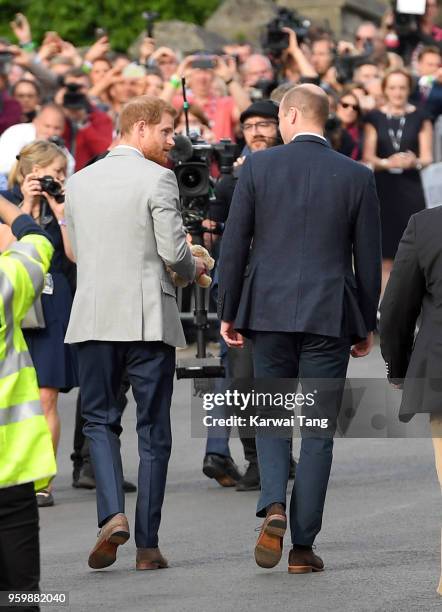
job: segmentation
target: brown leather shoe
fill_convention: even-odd
[[[314,572],[319,572],[324,570],[324,564],[321,558],[314,553],[312,549],[298,548],[295,545],[289,554],[288,567],[288,572],[292,574],[298,574]]]
[[[99,531],[97,542],[89,555],[88,566],[94,569],[101,569],[112,565],[116,559],[116,553],[118,546],[124,544],[130,537],[129,527],[127,519],[124,514],[120,513],[111,518]]]
[[[168,561],[163,556],[159,548],[137,548],[136,563],[136,570],[151,570],[167,568],[168,566]]]
[[[255,548],[255,559],[258,566],[265,568],[271,568],[277,565],[281,558],[283,546],[283,539],[287,525],[287,520],[284,508],[281,504],[272,504],[269,508],[258,538]]]

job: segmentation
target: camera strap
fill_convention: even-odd
[[[398,130],[394,131],[390,124],[388,132],[392,145],[397,154],[400,150],[403,133],[406,121],[406,115],[402,115],[400,118]],[[391,125],[392,118],[392,114],[387,114],[387,120]]]

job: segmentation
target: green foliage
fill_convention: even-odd
[[[5,36],[15,43],[14,37],[8,25],[18,11],[23,12],[31,23],[34,41],[40,43],[45,32],[49,30],[58,32],[62,37],[78,46],[88,46],[94,39],[94,30],[98,27],[104,28],[109,32],[112,46],[116,50],[125,51],[145,27],[145,23],[141,16],[142,10],[157,11],[160,15],[160,19],[166,20],[175,19],[196,23],[201,25],[220,4],[222,0],[151,0],[144,3],[137,0],[0,0],[2,19],[0,25],[0,36]]]

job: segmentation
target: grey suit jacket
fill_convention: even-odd
[[[117,147],[106,157],[72,176],[67,183],[65,208],[67,227],[77,263],[77,287],[65,342],[74,343],[91,340],[112,341],[162,341],[173,346],[186,346],[175,295],[175,289],[166,268],[166,264],[187,280],[195,280],[195,261],[186,242],[179,206],[179,193],[174,173],[145,158],[133,148]]]

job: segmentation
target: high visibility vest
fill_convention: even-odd
[[[49,268],[53,252],[52,244],[43,236],[36,234],[28,234],[14,244],[0,256],[0,488],[34,482],[36,490],[44,488],[56,472],[56,466],[51,436],[41,408],[36,373],[20,326],[21,322],[35,299],[40,295],[44,285],[44,277]]]

